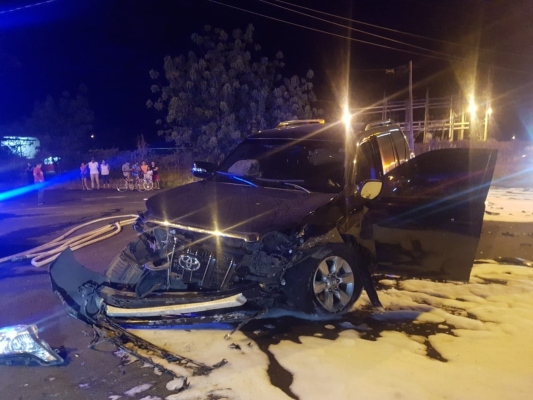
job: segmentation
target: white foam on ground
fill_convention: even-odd
[[[533,189],[511,188],[491,187],[486,203],[486,212],[484,220],[495,221],[518,222],[533,222]]]

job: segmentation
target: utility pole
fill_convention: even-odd
[[[450,142],[452,142],[454,138],[454,121],[453,102],[453,96],[451,96],[450,98],[450,102],[449,121],[449,127],[448,138]]]
[[[427,142],[428,129],[429,113],[429,88],[427,88],[424,114],[424,118],[423,137],[423,143]]]
[[[413,104],[412,81],[412,61],[409,61],[409,125],[408,140],[411,151],[414,151],[414,143],[413,122]]]
[[[387,119],[387,109],[388,101],[386,96],[386,92],[384,92],[383,99],[382,119],[382,121],[388,120]]]
[[[461,125],[459,137],[458,139],[460,140],[464,140],[464,132],[466,124],[466,111],[464,105],[464,99],[463,97],[460,101],[461,122]]]

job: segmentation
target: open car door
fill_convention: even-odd
[[[368,209],[363,219],[363,224],[374,240],[377,260],[377,272],[389,273],[402,276],[449,280],[468,281],[480,236],[485,208],[485,202],[493,174],[498,150],[480,149],[444,149],[423,153],[385,174],[383,190],[379,197],[368,205]]]

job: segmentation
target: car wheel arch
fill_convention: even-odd
[[[343,243],[318,245],[313,251],[286,270],[283,278],[285,282],[284,288],[287,304],[291,307],[309,314],[335,315],[344,313],[349,311],[362,292],[363,286],[362,279],[359,275],[359,259],[354,248]],[[328,293],[324,292],[326,288]]]

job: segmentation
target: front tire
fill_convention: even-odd
[[[149,180],[145,180],[143,183],[144,188],[146,191],[150,191],[152,190],[154,186],[153,181]]]
[[[285,291],[288,303],[299,310],[309,314],[334,315],[343,314],[349,311],[362,292],[363,284],[358,270],[361,266],[356,253],[345,245],[332,245],[325,248],[319,259],[311,258],[287,270],[285,277],[286,282]]]
[[[141,192],[145,191],[145,189],[144,182],[142,180],[138,180],[135,184],[135,189],[136,187],[137,191]]]
[[[116,187],[119,192],[123,192],[128,190],[128,185],[129,185],[127,180],[123,179],[122,179],[117,183]]]

